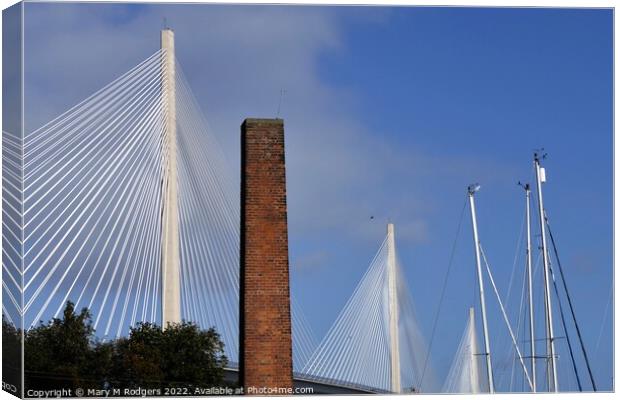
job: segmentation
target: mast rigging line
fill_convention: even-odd
[[[607,317],[613,294],[613,281],[611,286],[610,284],[610,288],[608,298],[603,315],[603,319],[602,319],[596,344],[594,352],[594,357],[596,358],[599,349],[603,331],[603,329],[607,320]]]
[[[467,204],[467,195],[464,200],[454,240],[452,246],[447,270],[443,282],[439,301],[435,315],[428,348],[425,359],[421,375],[418,383],[418,387],[421,392],[423,379],[425,375],[427,368],[430,354],[434,340],[438,321],[445,294],[446,289],[449,277],[452,267],[455,254],[457,241],[460,234],[463,219]]]
[[[510,334],[513,344],[518,355],[519,360],[531,390],[533,389],[533,385],[530,377],[526,367],[523,361],[523,357],[520,351],[503,305],[497,288],[494,281],[490,268],[488,261],[480,243],[479,245],[479,249],[485,264],[488,275],[498,301],[503,317]]]
[[[572,347],[565,320],[562,304],[556,282],[555,275],[552,268],[550,268],[551,275],[553,284],[554,290],[558,299],[558,305],[560,313],[561,321],[567,342],[568,347],[572,365],[578,387],[579,391],[581,392],[583,391],[576,364],[574,354]],[[553,340],[557,340],[554,337]]]
[[[545,210],[544,216],[545,222],[547,226],[554,251],[555,257],[557,262],[561,277],[565,293],[567,298],[573,321],[577,334],[582,351],[586,364],[590,380],[594,391],[596,392],[597,390],[595,382],[592,371],[583,340],[579,326],[577,321],[572,302],[568,289],[565,277],[564,275],[555,241],[550,227],[549,219]]]
[[[524,275],[521,292],[521,297],[519,303],[519,312],[517,320],[517,329],[516,327],[517,336],[516,338],[518,342],[518,335],[522,325],[521,324],[522,320],[524,322],[523,325],[525,331],[525,325],[524,301],[526,289],[527,277],[527,270],[524,270],[523,275]],[[516,361],[516,356],[512,361],[511,372],[510,391],[512,392],[514,377],[514,369]]]
[[[517,241],[508,288],[505,294],[504,301],[505,304],[509,304],[512,294],[512,288],[514,283],[515,273],[520,256],[522,245],[524,241],[523,239],[528,218],[528,210],[526,206],[523,211],[523,215],[521,219],[521,225]],[[524,294],[527,278],[527,268],[525,268],[523,273],[524,277],[521,290],[521,297],[519,303],[519,313],[517,331],[518,332],[521,326],[521,322]],[[510,386],[512,389],[512,385],[514,374],[514,366],[515,360],[513,360],[511,370],[511,382]],[[510,350],[513,346],[509,343],[508,344],[509,353],[507,356],[508,361],[513,356]],[[499,381],[500,385],[503,381],[505,375],[501,375]],[[536,379],[534,375],[532,372],[532,376],[534,387]],[[519,182],[519,186],[525,187]],[[529,235],[525,238],[529,240]],[[527,260],[527,250],[526,253],[526,262]]]
[[[523,214],[521,221],[521,226],[519,236],[517,242],[513,259],[513,264],[510,278],[508,287],[506,292],[505,301],[509,304],[512,291],[517,263],[519,260],[523,238],[525,231],[527,211],[524,209]]]

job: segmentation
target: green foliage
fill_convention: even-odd
[[[113,374],[119,382],[134,387],[150,388],[179,386],[186,387],[206,387],[223,384],[223,369],[227,362],[226,358],[223,354],[223,344],[214,328],[205,331],[201,330],[194,324],[185,322],[180,324],[171,324],[163,331],[159,326],[148,323],[141,323],[131,330],[129,337],[118,340],[116,349],[114,366],[121,369]]]
[[[223,353],[224,345],[215,329],[202,330],[194,324],[186,322],[169,325],[164,331],[157,324],[141,323],[131,329],[128,337],[106,342],[95,341],[90,312],[85,307],[77,314],[72,302],[67,302],[62,319],[53,319],[47,324],[41,324],[25,334],[26,389],[89,388],[97,389],[108,388],[141,388],[162,389],[166,387],[210,387],[223,385],[223,375],[227,360]]]
[[[24,348],[24,361],[26,373],[26,387],[30,389],[42,389],[50,386],[69,387],[78,387],[87,386],[87,381],[90,377],[89,371],[85,368],[92,348],[91,342],[94,331],[92,327],[91,315],[86,308],[82,309],[79,314],[75,313],[74,304],[68,301],[63,314],[63,319],[54,318],[47,324],[41,324],[25,333]]]
[[[223,369],[227,363],[227,359],[223,355],[223,344],[219,339],[217,332],[212,328],[206,331],[202,331],[195,325],[186,323],[170,325],[163,333],[164,335],[162,360],[164,364],[162,370],[166,371],[166,381],[171,382],[190,382],[204,387],[209,382],[223,382]],[[221,353],[220,357],[214,356]]]

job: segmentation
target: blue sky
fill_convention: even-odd
[[[281,112],[286,125],[292,291],[307,315],[318,338],[322,338],[355,287],[383,239],[388,218],[396,224],[397,244],[424,334],[428,340],[468,184],[479,181],[483,186],[477,197],[480,236],[503,297],[507,293],[524,213],[524,197],[516,181],[532,181],[532,151],[543,146],[548,151],[545,201],[598,385],[611,390],[612,360],[612,309],[603,326],[600,345],[596,348],[612,281],[612,48],[613,15],[611,10],[364,7],[220,6],[193,5],[31,4],[26,5],[26,129],[31,130],[45,123],[157,50],[164,15],[176,34],[177,56],[210,124],[230,161],[233,179],[238,179],[240,122],[246,117],[275,117],[281,88],[286,89]],[[475,303],[475,268],[469,218],[465,213],[431,356],[439,381],[446,374],[464,328],[468,307]],[[502,369],[508,337],[490,288],[487,297],[498,370]],[[516,318],[523,258],[519,247],[515,282],[508,309]]]

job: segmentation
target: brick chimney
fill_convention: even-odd
[[[241,126],[241,194],[240,259],[241,268],[240,281],[240,352],[239,369],[240,385],[245,388],[245,394],[279,394],[273,390],[293,387],[292,368],[292,350],[290,302],[285,163],[283,119],[246,119]]]

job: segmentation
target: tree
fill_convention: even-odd
[[[200,329],[194,324],[184,322],[180,324],[170,324],[164,332],[164,338],[162,352],[163,370],[166,374],[165,378],[168,384],[181,383],[202,387],[215,386],[221,386],[223,382],[224,368],[227,364],[227,360],[224,354],[224,345],[216,331],[212,328],[205,331]]]
[[[227,360],[223,353],[224,345],[215,329],[203,330],[193,323],[170,324],[165,331],[158,325],[150,323],[140,323],[131,329],[128,337],[104,342],[98,341],[95,337],[89,310],[84,308],[77,314],[74,304],[68,301],[61,319],[55,318],[26,332],[24,341],[26,389],[85,389],[124,388],[161,389],[167,387],[202,387],[221,386]],[[11,330],[3,325],[3,334]]]
[[[111,380],[112,386],[134,388],[134,387],[151,388],[159,388],[163,386],[165,373],[162,370],[162,350],[163,332],[157,325],[148,323],[139,323],[137,326],[131,329],[129,337],[118,339],[115,345],[113,365],[113,369],[111,375]]]
[[[179,324],[170,324],[164,331],[157,324],[141,323],[132,329],[128,338],[119,340],[116,345],[114,381],[126,387],[158,388],[179,386],[184,387],[202,387],[219,386],[223,384],[223,368],[228,364],[223,352],[224,346],[216,331],[212,328],[206,331],[191,323],[184,322]]]
[[[83,308],[79,313],[75,312],[74,304],[68,301],[64,310],[62,319],[54,318],[47,324],[40,323],[38,326],[27,331],[24,340],[24,359],[26,388],[33,389],[87,387],[97,386],[95,379],[87,367],[91,350],[94,330],[92,326],[91,315],[87,308]]]

